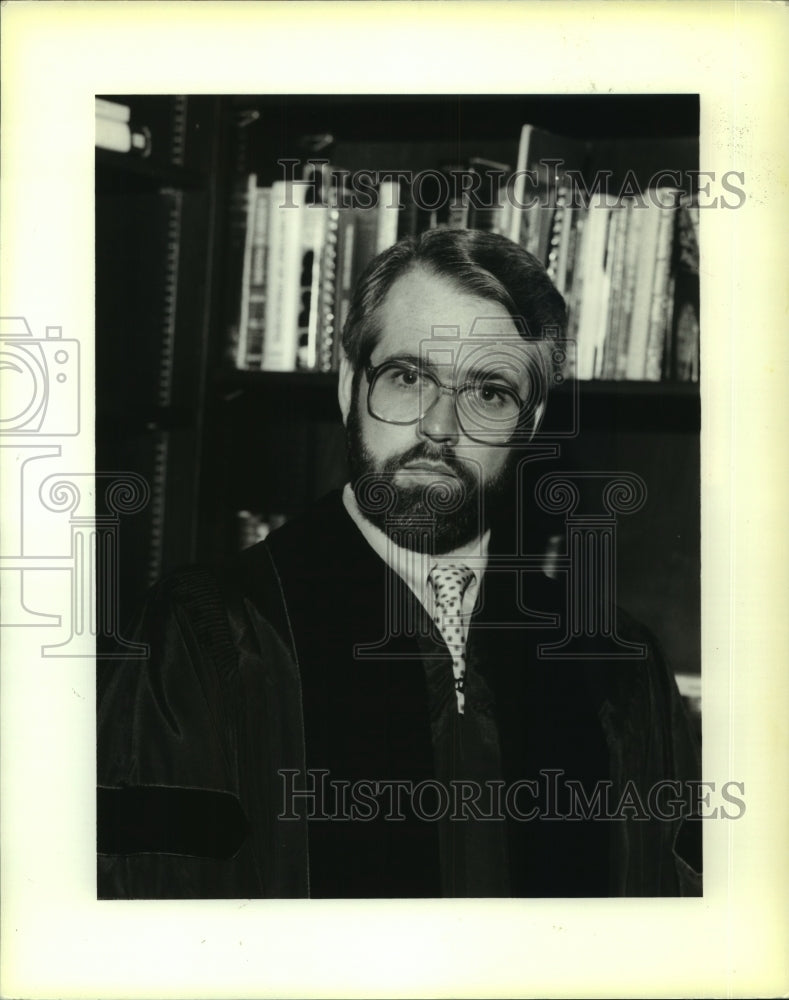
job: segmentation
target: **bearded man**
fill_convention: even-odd
[[[565,304],[536,258],[501,236],[466,230],[434,230],[400,242],[376,258],[359,281],[344,331],[338,399],[347,434],[350,482],[243,554],[230,575],[188,570],[163,582],[145,608],[136,638],[151,646],[147,662],[108,666],[99,684],[99,894],[104,897],[352,897],[669,895],[699,891],[700,884],[681,852],[684,813],[651,794],[658,785],[677,790],[695,772],[695,749],[672,677],[642,632],[619,613],[619,635],[641,654],[610,661],[593,635],[583,659],[542,657],[566,619],[565,590],[539,572],[500,571],[491,547],[492,526],[518,508],[518,461],[540,423],[550,380],[551,341],[566,328]]]

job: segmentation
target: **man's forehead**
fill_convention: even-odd
[[[458,284],[447,277],[417,268],[399,277],[392,286],[382,304],[375,362],[399,356],[418,359],[421,363],[444,369],[489,371],[503,367],[514,373],[528,366],[534,347],[521,337],[514,319],[502,303],[464,291]]]
[[[488,324],[481,323],[478,330],[472,330],[464,335],[458,328],[442,328],[431,331],[431,335],[420,340],[418,355],[421,361],[436,367],[471,367],[489,369],[506,362],[508,366],[528,361],[532,348],[517,332],[502,331],[500,322]]]

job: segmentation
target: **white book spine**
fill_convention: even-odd
[[[642,212],[644,216],[638,251],[638,261],[625,375],[626,380],[643,380],[645,373],[649,317],[655,273],[657,248],[657,239],[661,213],[659,206],[647,202],[647,208],[637,207],[633,210]]]
[[[397,180],[385,180],[380,183],[378,191],[378,208],[376,254],[381,253],[397,242],[399,211],[400,188]]]
[[[609,210],[599,198],[590,204],[583,235],[583,244],[581,248],[582,270],[582,297],[580,302],[577,341],[577,378],[582,379],[593,379],[596,368],[595,358],[598,352],[605,278],[603,263]]]
[[[269,262],[269,295],[266,312],[266,332],[262,368],[271,371],[295,371],[298,348],[298,317],[302,238],[301,229],[303,212],[306,208],[306,185],[283,181],[276,181],[272,186],[270,213],[271,224]]]
[[[248,176],[246,200],[246,218],[245,243],[243,261],[238,339],[236,347],[235,363],[237,368],[242,369],[246,367],[248,330],[251,256],[254,226],[254,215],[256,203],[256,190],[257,178],[254,173]]]
[[[322,261],[328,221],[328,205],[310,205],[306,207],[305,218],[306,228],[304,242],[305,248],[311,249],[313,254],[310,294],[310,305],[308,321],[308,333],[304,367],[312,371],[318,367],[318,346],[321,318],[320,312],[322,273]]]

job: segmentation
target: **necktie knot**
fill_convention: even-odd
[[[441,612],[446,608],[457,607],[459,613],[463,596],[469,585],[475,577],[474,571],[464,564],[448,564],[434,567],[428,578],[433,588],[436,606]]]

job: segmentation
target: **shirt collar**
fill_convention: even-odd
[[[489,529],[472,541],[451,552],[439,555],[415,552],[396,545],[384,532],[366,518],[359,507],[350,484],[346,484],[343,490],[342,499],[347,512],[371,547],[376,553],[407,585],[427,610],[432,614],[433,598],[432,588],[428,582],[428,577],[435,566],[462,562],[475,572],[475,580],[470,584],[466,595],[467,599],[475,598],[481,580],[487,565],[490,533]]]

